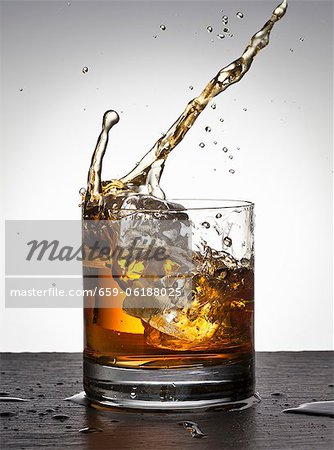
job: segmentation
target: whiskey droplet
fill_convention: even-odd
[[[229,173],[234,174],[235,172],[235,170],[234,169],[231,169],[230,168]]]
[[[236,16],[240,19],[242,19],[244,16],[242,12],[237,12]]]
[[[226,236],[223,240],[223,244],[227,247],[231,247],[232,243],[232,239],[230,237]]]
[[[166,30],[166,26],[163,24],[161,24],[160,27],[161,30],[164,31]]]
[[[213,30],[214,29],[210,26],[208,26],[207,29],[207,31],[211,33]]]
[[[223,149],[223,152],[227,153],[228,152],[228,148],[227,147],[223,147],[222,151]]]
[[[82,68],[82,73],[86,74],[88,71],[88,66],[87,68],[86,66]]]
[[[199,145],[199,147],[204,148],[205,146],[205,145],[202,141]]]
[[[211,128],[208,126],[206,126],[205,129],[206,132],[211,132]]]

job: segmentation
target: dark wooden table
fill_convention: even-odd
[[[75,448],[86,449],[147,449],[176,449],[180,450],[193,449],[209,450],[224,449],[332,449],[334,444],[333,429],[333,418],[282,413],[282,409],[315,400],[330,400],[334,398],[333,375],[333,352],[280,352],[276,353],[257,353],[257,389],[262,397],[262,402],[246,410],[234,412],[213,412],[168,414],[156,413],[103,412],[63,400],[82,390],[82,354],[41,353],[1,354],[1,394],[30,399],[26,403],[0,402],[1,449]],[[183,420],[196,421],[208,437],[195,440],[178,422]],[[79,432],[83,427],[96,427],[102,430],[91,434]],[[63,422],[53,417],[60,414],[69,415]]]

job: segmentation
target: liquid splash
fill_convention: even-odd
[[[200,94],[188,103],[184,111],[169,129],[142,158],[130,172],[119,180],[112,180],[102,185],[101,179],[102,163],[108,141],[109,130],[120,120],[118,114],[114,111],[108,111],[104,114],[102,131],[100,135],[93,155],[88,178],[88,186],[85,203],[85,207],[94,206],[101,206],[103,197],[109,195],[116,197],[133,193],[145,193],[161,199],[166,198],[160,186],[160,181],[166,159],[171,152],[183,139],[201,113],[212,99],[243,78],[250,68],[257,53],[268,45],[271,31],[276,22],[280,20],[285,14],[287,9],[287,1],[283,0],[281,4],[276,7],[270,18],[258,32],[254,34],[241,56],[220,70],[214,78],[208,83]],[[223,21],[226,26],[228,17],[224,16]],[[215,104],[210,105],[213,109]]]

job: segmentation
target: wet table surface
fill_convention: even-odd
[[[334,399],[333,370],[333,352],[260,352],[256,356],[257,389],[262,398],[262,402],[246,410],[233,412],[169,413],[134,413],[113,411],[104,412],[63,400],[82,390],[82,355],[75,353],[37,353],[1,354],[1,395],[26,398],[30,402],[0,402],[0,447],[4,449],[72,448],[89,449],[127,449],[131,450],[146,449],[176,449],[180,450],[195,449],[213,450],[218,449],[320,449],[332,449],[334,444],[333,419],[326,417],[282,413],[283,409],[311,401],[330,400]],[[178,425],[178,421],[194,421],[208,437],[196,440],[182,427]],[[102,430],[87,434],[78,431],[85,427],[96,427]],[[54,417],[61,414],[69,417],[60,420]]]

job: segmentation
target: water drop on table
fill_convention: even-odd
[[[221,121],[219,122],[224,122],[224,119],[222,118],[218,119]]]
[[[186,431],[190,433],[191,437],[196,438],[202,438],[206,437],[206,434],[202,432],[197,423],[188,421],[181,421],[183,422],[178,422],[178,425],[183,426],[183,427]]]
[[[223,30],[225,33],[229,32],[229,29],[228,28],[224,28]]]
[[[299,39],[300,42],[303,42],[304,40],[303,36],[302,38],[301,36]]]
[[[210,227],[210,224],[209,223],[205,221],[205,222],[202,223],[202,226],[207,229],[211,228]]]
[[[86,74],[88,71],[89,70],[88,67],[87,68],[86,66],[82,68],[82,73]]]
[[[200,148],[204,148],[205,146],[205,145],[202,141],[199,145]]]
[[[235,172],[235,170],[234,169],[231,169],[230,168],[229,173],[234,174]]]
[[[211,128],[208,126],[206,126],[205,129],[206,132],[211,132]]]
[[[233,155],[229,155],[229,159],[233,159]]]
[[[207,29],[207,31],[211,33],[213,30],[214,29],[210,26],[208,26]]]
[[[216,109],[216,105],[214,102],[211,106],[212,109]]]
[[[52,419],[60,421],[64,421],[70,418],[68,417],[70,416],[63,414],[57,414],[53,416],[52,415]]]
[[[224,39],[225,37],[225,35],[223,34],[217,34],[217,37],[220,39]]]
[[[222,214],[221,213],[217,213],[215,217],[218,219],[222,217]]]
[[[236,16],[241,19],[244,17],[243,13],[239,11],[239,12],[236,13]]]
[[[161,24],[160,27],[161,30],[164,31],[166,30],[166,26],[163,24]]]
[[[191,85],[189,87],[190,90],[193,90],[194,87]]]
[[[135,392],[131,392],[130,395],[131,398],[134,399],[136,398],[136,393]]]
[[[227,153],[228,152],[228,148],[227,147],[223,147],[222,151],[223,149],[223,152]]]
[[[80,434],[81,433],[88,434],[96,432],[100,432],[104,431],[100,428],[94,427],[84,427],[86,428],[79,429]]]

